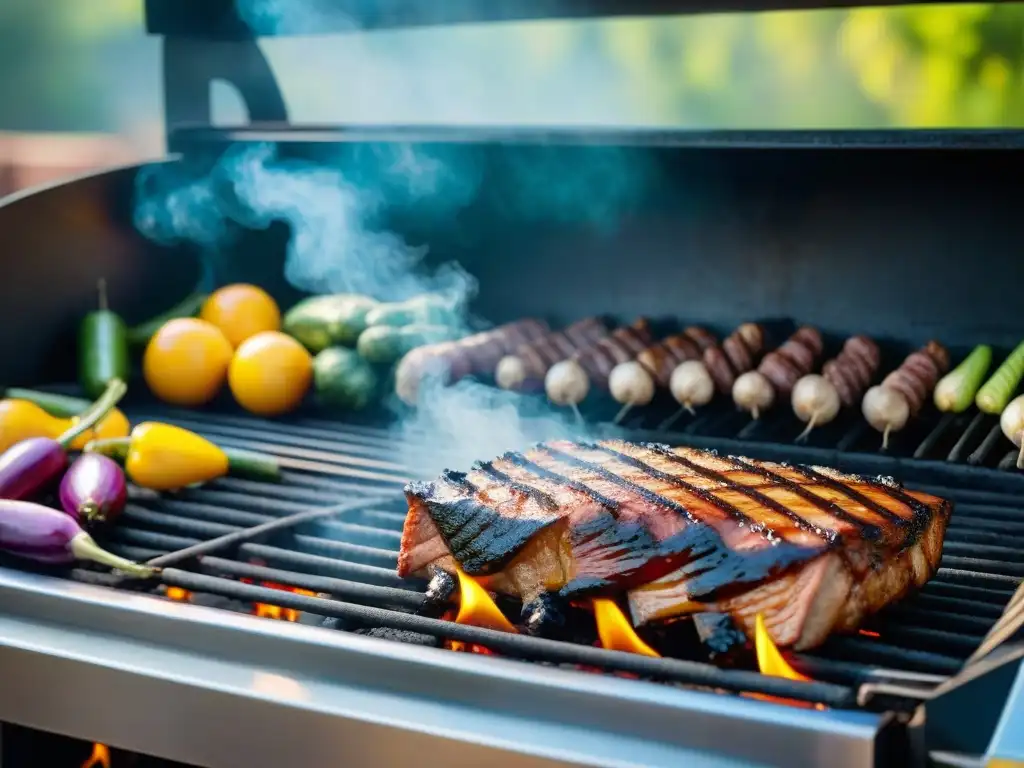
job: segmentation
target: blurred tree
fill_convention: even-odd
[[[0,130],[99,130],[112,128],[99,105],[111,83],[98,73],[96,54],[100,43],[140,30],[141,0],[0,0]]]

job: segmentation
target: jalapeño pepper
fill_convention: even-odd
[[[129,373],[129,361],[126,325],[120,316],[109,309],[107,301],[106,281],[102,278],[98,284],[99,301],[97,310],[88,314],[81,323],[79,334],[79,382],[86,394],[92,398],[99,397],[110,382],[116,379],[127,380]]]

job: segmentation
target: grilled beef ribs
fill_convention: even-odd
[[[748,634],[760,612],[777,644],[802,649],[820,644],[830,632],[855,629],[864,617],[926,582],[938,567],[950,504],[936,497],[903,489],[891,481],[852,476],[819,467],[792,466],[717,455],[694,449],[611,441],[589,444],[556,441],[475,465],[469,473],[447,471],[435,481],[412,483],[406,489],[409,506],[399,557],[399,575],[422,574],[431,564],[452,571],[457,565],[490,589],[529,600],[549,590],[571,598],[626,592],[636,625],[706,612],[729,615]]]

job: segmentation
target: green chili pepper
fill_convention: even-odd
[[[102,279],[98,283],[99,309],[88,314],[81,323],[79,334],[79,383],[90,398],[98,398],[106,389],[109,383],[116,379],[127,380],[130,372],[126,324],[121,317],[107,307],[106,281]]]

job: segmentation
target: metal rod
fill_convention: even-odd
[[[1003,437],[1000,425],[997,423],[992,427],[979,447],[971,454],[967,457],[967,463],[973,465],[978,465],[983,463],[998,441]]]
[[[947,456],[947,461],[952,462],[956,462],[960,461],[964,452],[967,448],[969,443],[983,427],[986,419],[986,414],[980,411],[973,418],[968,426],[961,435],[952,448]]]
[[[749,671],[725,670],[706,664],[667,658],[656,658],[517,634],[513,634],[367,606],[349,604],[323,598],[311,597],[168,568],[160,572],[163,583],[196,592],[207,592],[250,602],[265,603],[325,616],[331,616],[369,627],[388,627],[481,645],[497,652],[520,658],[589,666],[634,673],[645,677],[674,680],[694,685],[718,688],[738,693],[748,692],[823,704],[836,708],[847,708],[855,702],[852,689],[828,683],[792,681]]]
[[[377,497],[370,496],[327,507],[312,509],[260,524],[253,527],[229,533],[207,541],[151,559],[147,564],[156,567],[164,567],[204,555],[210,554],[251,540],[262,535],[292,527],[310,521],[329,517],[365,506],[380,503],[388,498],[384,496]]]
[[[942,437],[952,424],[955,418],[955,414],[951,413],[946,413],[941,418],[937,424],[918,446],[913,455],[914,459],[920,459],[925,457]]]

